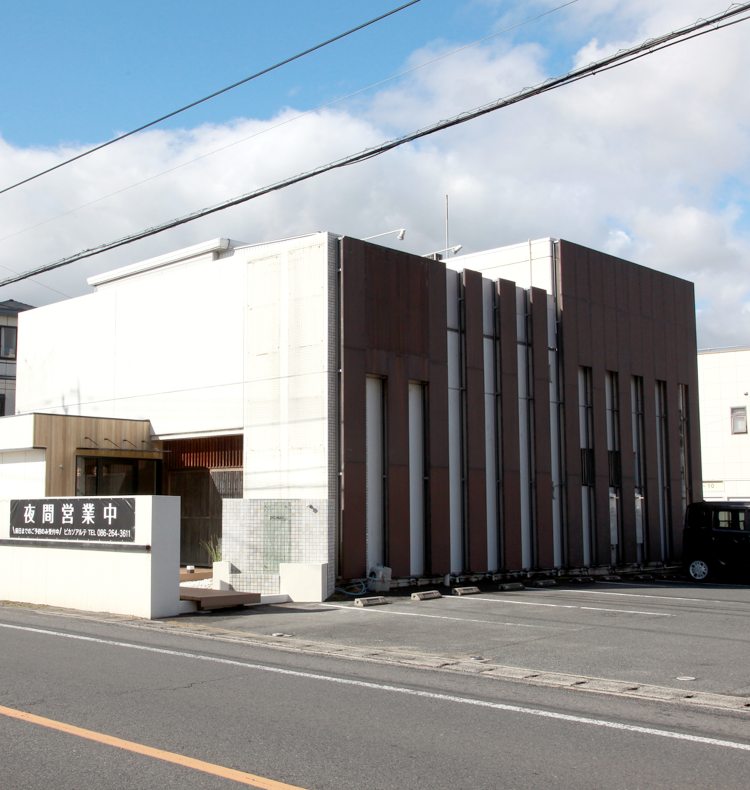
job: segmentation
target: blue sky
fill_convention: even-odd
[[[278,0],[274,3],[234,0],[219,0],[209,3],[186,0],[134,0],[128,3],[77,2],[65,3],[31,0],[26,3],[4,3],[1,18],[6,33],[0,53],[0,69],[4,76],[0,86],[0,132],[6,141],[21,146],[54,146],[61,142],[94,143],[149,121],[401,5],[397,0],[318,0]],[[268,117],[289,103],[307,110],[397,73],[415,50],[434,42],[469,43],[549,8],[543,3],[422,0],[414,6],[307,57],[164,123],[162,128],[192,127],[205,122],[221,123],[237,117]],[[550,66],[566,71],[578,43],[566,25],[567,8],[505,36],[508,42],[538,41],[550,50]]]
[[[325,229],[362,237],[400,227],[409,229],[403,243],[389,236],[381,241],[420,255],[443,246],[445,194],[451,197],[452,241],[470,252],[547,236],[566,238],[685,278],[697,284],[699,344],[715,346],[750,342],[750,115],[745,76],[750,70],[749,22],[709,35],[428,138],[352,168],[341,170],[96,258],[2,289],[0,296],[39,305],[88,292],[87,276],[222,235],[251,242]],[[132,138],[0,196],[0,272],[32,268],[274,182],[501,97],[609,53],[724,10],[727,0],[584,0],[318,112],[308,111],[561,5],[564,0],[423,0],[399,14]],[[234,0],[109,3],[32,1],[0,6],[3,40],[0,55],[0,185],[8,185],[236,81],[400,5],[397,0],[278,0],[274,3]]]

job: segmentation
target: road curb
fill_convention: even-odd
[[[332,657],[390,665],[476,676],[518,683],[650,701],[683,705],[687,707],[728,711],[750,714],[750,700],[745,697],[725,695],[602,678],[508,666],[467,658],[333,644],[282,636],[276,637],[173,620],[153,621],[101,613],[86,614],[47,607],[13,604],[7,608],[21,608],[43,614],[117,625],[160,633],[168,633],[262,647],[326,657]],[[0,603],[0,611],[7,605]]]

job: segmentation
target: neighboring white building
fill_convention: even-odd
[[[15,411],[16,395],[16,369],[18,313],[33,309],[32,306],[12,300],[0,301],[0,416],[13,415]]]
[[[748,432],[748,412],[750,408],[750,346],[699,350],[698,356],[701,445],[703,477],[703,498],[710,501],[750,500],[750,436]]]

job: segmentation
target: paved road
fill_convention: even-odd
[[[288,633],[300,638],[348,645],[386,647],[464,657],[478,655],[498,663],[550,671],[565,672],[725,694],[750,696],[750,586],[698,585],[667,583],[601,583],[583,588],[566,587],[506,593],[496,592],[418,602],[402,597],[390,597],[390,605],[361,609],[347,601],[305,605],[264,606],[237,614],[212,613],[181,618],[181,622],[247,631],[261,634]],[[697,678],[688,682],[676,680],[685,676]]]
[[[652,702],[416,669],[291,652],[144,627],[136,621],[102,621],[51,614],[25,607],[4,606],[0,608],[0,706],[307,789],[453,788],[531,790],[539,787],[634,790],[681,788],[746,788],[750,762],[750,713],[692,709],[678,704]],[[102,788],[226,788],[239,786],[235,781],[0,714],[0,786],[5,790]],[[572,641],[585,636],[583,609],[554,610],[517,604],[523,616],[490,595],[491,601],[443,600],[440,616],[491,621],[481,628],[501,632],[500,621],[559,629]],[[701,607],[716,599],[727,624],[735,623],[732,604],[743,592],[700,589],[693,601],[678,603],[677,591],[666,591],[652,608],[668,613],[672,607]],[[379,639],[387,623],[408,621],[415,630],[424,618],[330,609],[327,617],[356,618],[361,639]],[[600,598],[566,591],[528,595],[529,603],[554,602],[566,606],[599,605]],[[469,625],[457,620],[433,620],[433,641]],[[659,638],[659,627],[639,620],[631,638]],[[295,606],[287,617],[310,617]],[[256,613],[243,621],[284,615]],[[641,609],[641,602],[612,607]],[[513,650],[529,642],[511,640]],[[394,612],[408,603],[392,604]],[[211,624],[227,621],[213,616]]]

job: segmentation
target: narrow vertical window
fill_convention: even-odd
[[[645,456],[644,397],[643,378],[638,376],[631,376],[631,418],[634,473],[635,513],[636,519],[635,523],[637,554],[637,562],[644,562],[646,558],[645,535],[645,487],[646,483]]]
[[[692,500],[691,477],[691,462],[689,423],[689,412],[688,389],[687,385],[678,384],[678,411],[681,490],[682,513],[684,517],[687,506]]]
[[[0,328],[0,358],[16,360],[17,333],[17,328],[12,326],[4,326]]]
[[[746,407],[731,407],[731,434],[747,434],[747,422]]]
[[[661,559],[665,560],[670,554],[670,539],[669,530],[671,523],[669,488],[670,475],[669,470],[669,456],[667,398],[667,382],[658,380],[655,384],[657,458],[658,497],[661,546]]]
[[[605,376],[605,386],[609,487],[609,510],[610,532],[610,560],[614,565],[621,560],[620,551],[620,509],[619,505],[621,482],[620,425],[619,392],[619,378],[616,372],[606,371]]]
[[[530,311],[529,292],[517,286],[516,296],[519,415],[519,452],[521,495],[521,544],[523,568],[527,569],[533,566],[535,553],[533,527],[534,522],[533,469],[534,464],[533,451],[534,442],[533,429],[534,423],[531,331],[530,330]]]
[[[385,563],[386,556],[385,525],[386,519],[385,496],[386,491],[385,436],[385,384],[382,378],[368,376],[366,381],[366,552],[368,573],[372,566]]]
[[[425,569],[425,485],[426,479],[424,406],[425,396],[425,384],[411,381],[409,385],[409,477],[410,499],[410,575],[418,577],[424,575]]]
[[[588,367],[579,367],[578,379],[579,399],[579,424],[581,456],[582,514],[583,545],[584,565],[590,565],[593,561],[593,542],[592,538],[595,514],[594,503],[594,447],[593,424],[593,398],[592,369]]]

